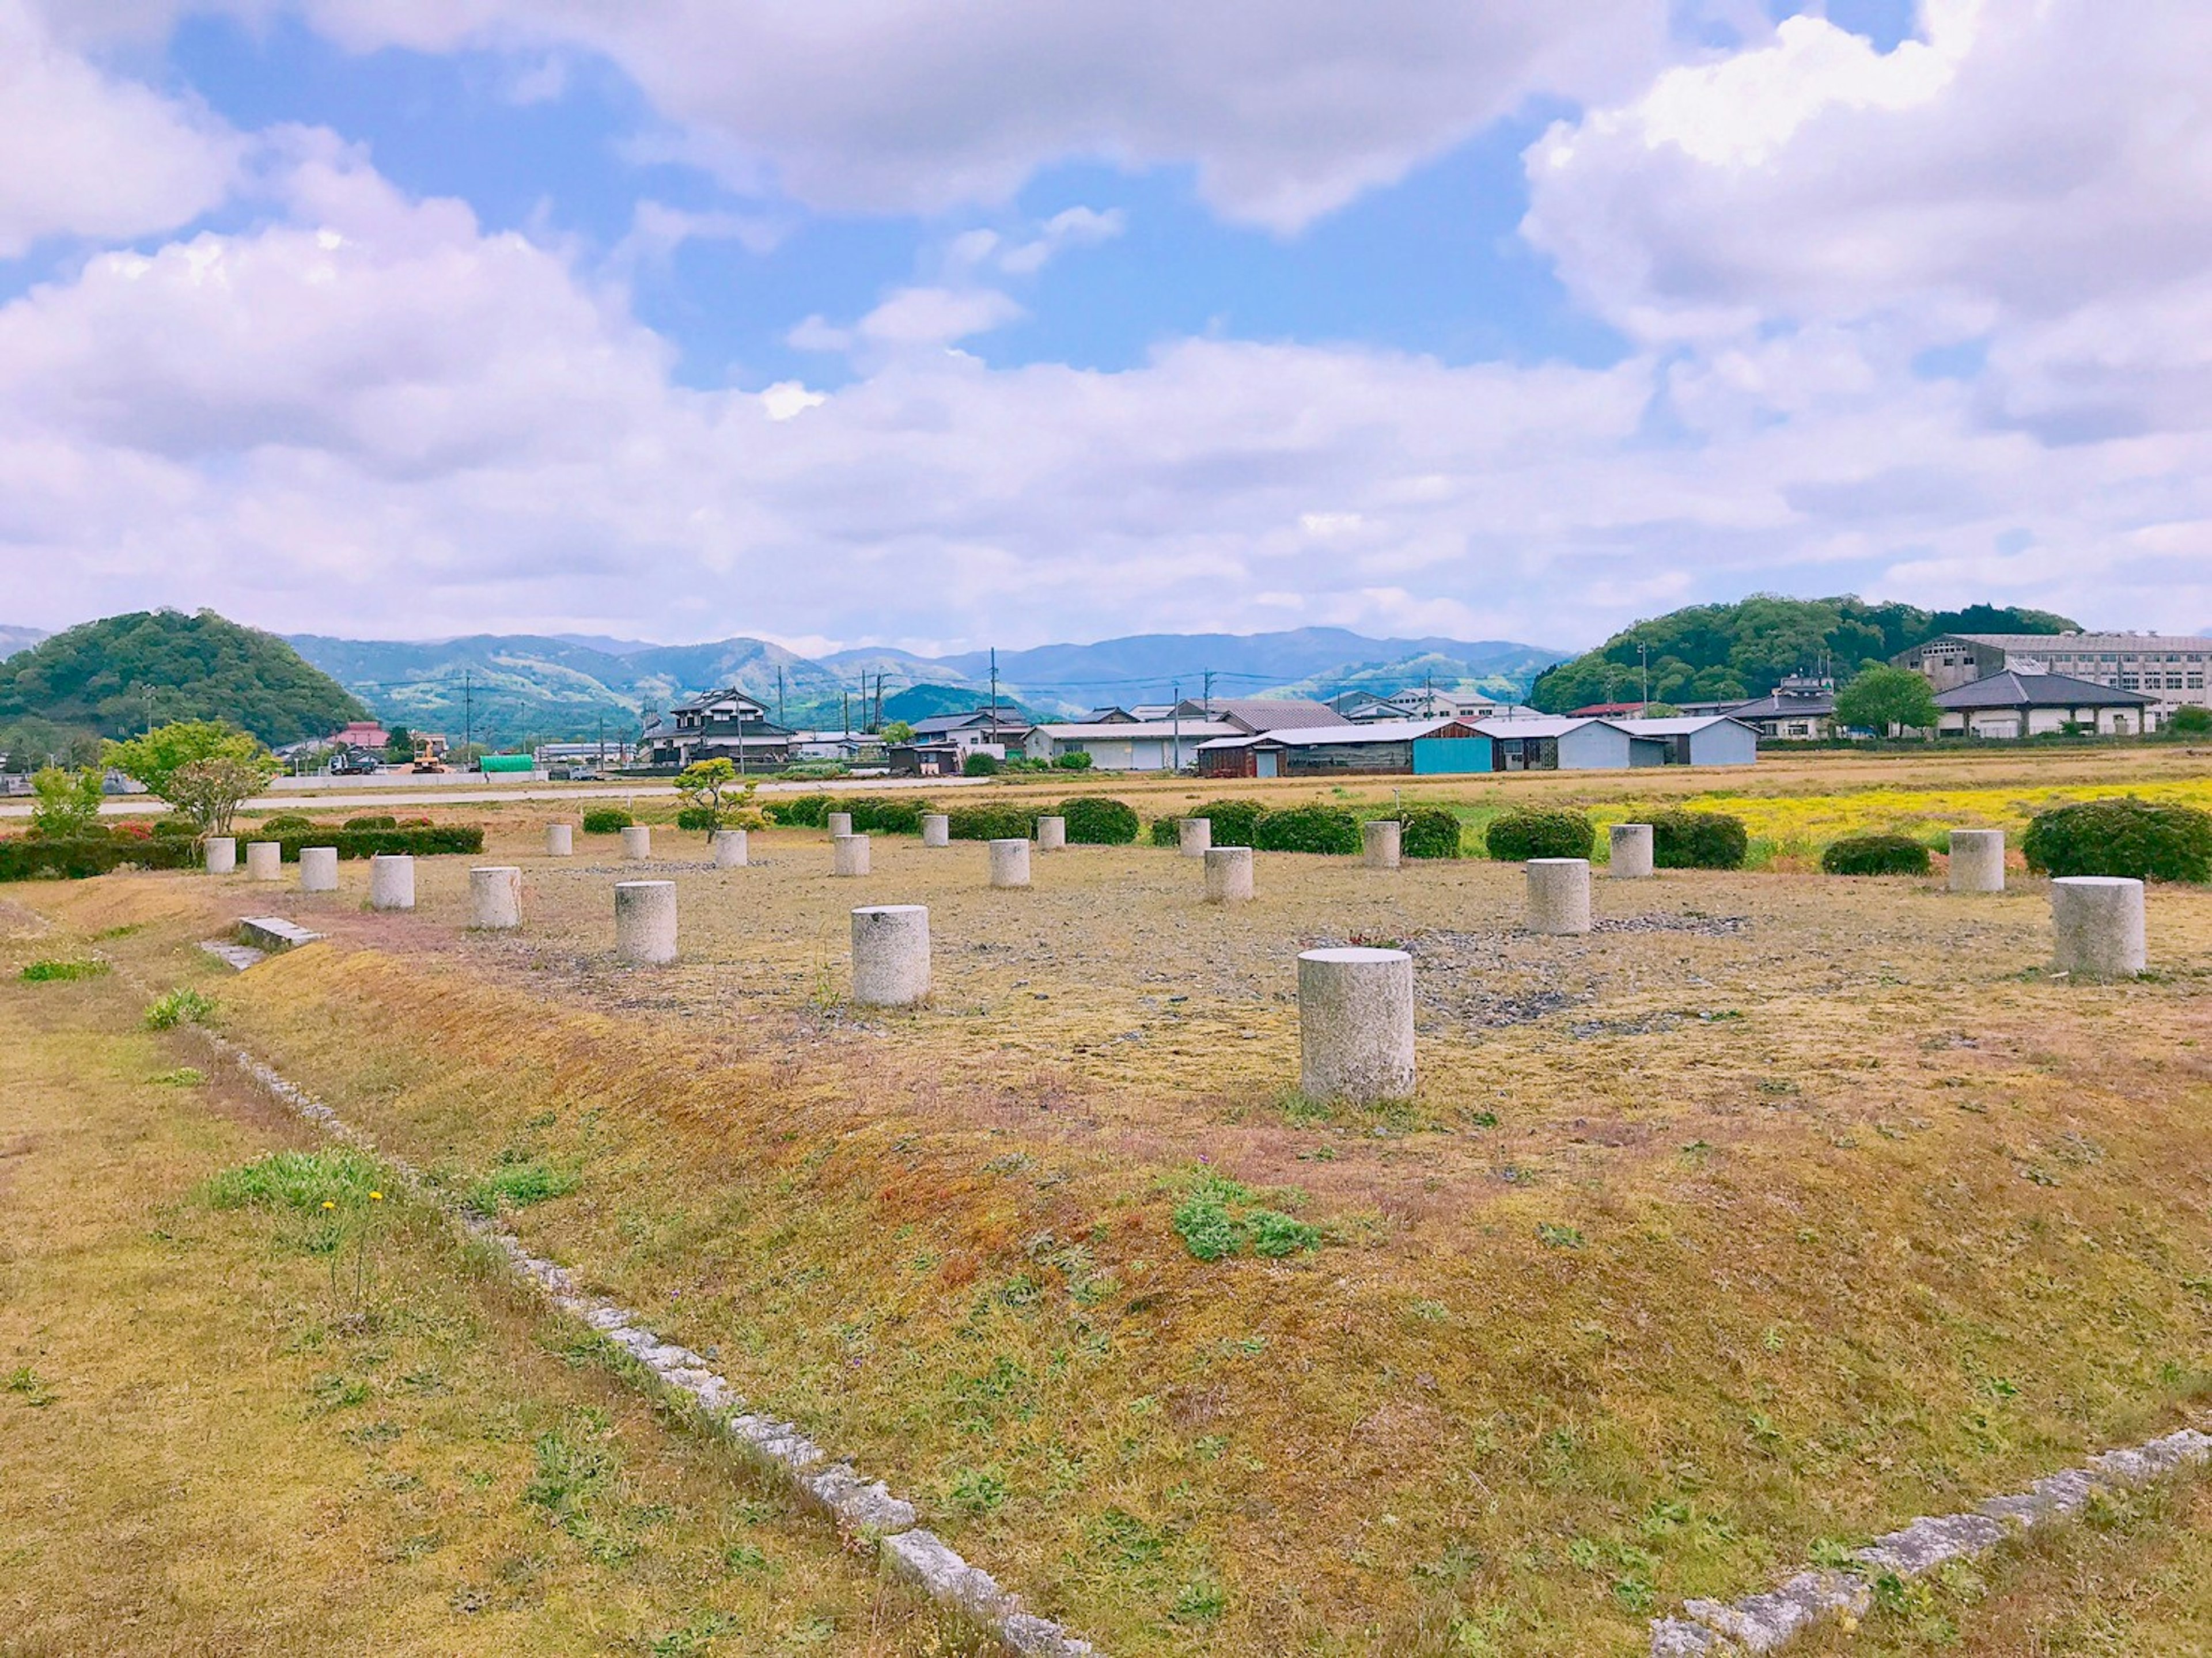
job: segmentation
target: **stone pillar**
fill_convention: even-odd
[[[249,842],[246,850],[246,870],[249,879],[258,882],[276,882],[283,878],[281,843],[274,841]]]
[[[724,829],[716,832],[713,839],[714,862],[717,868],[744,867],[749,864],[749,841],[747,830]]]
[[[989,885],[994,888],[1027,888],[1030,884],[1030,842],[1025,839],[994,839],[989,842]]]
[[[211,836],[205,841],[204,847],[204,865],[208,873],[214,874],[229,874],[237,868],[237,841],[233,836]]]
[[[2005,887],[2005,837],[2002,830],[1980,829],[1953,829],[1949,836],[1948,890],[1961,894],[2002,893]]]
[[[930,990],[931,957],[927,908],[921,904],[860,907],[852,911],[853,1000],[859,1005],[879,1006],[909,1006],[924,1000]]]
[[[1210,847],[1204,857],[1205,898],[1208,903],[1225,903],[1250,901],[1254,896],[1255,852],[1249,847]]]
[[[665,964],[677,957],[677,890],[672,880],[620,882],[615,887],[616,937],[617,954],[625,961],[635,964]]]
[[[1362,824],[1363,861],[1365,868],[1382,870],[1397,870],[1401,865],[1402,824],[1395,819],[1374,819]]]
[[[380,853],[371,857],[369,872],[369,908],[374,911],[410,911],[416,908],[415,864],[411,855]]]
[[[1065,817],[1058,816],[1041,816],[1036,823],[1036,842],[1038,851],[1064,849],[1066,844]]]
[[[633,861],[649,860],[652,856],[652,829],[650,825],[630,825],[621,829],[622,853],[626,859]]]
[[[870,837],[864,834],[842,833],[832,839],[833,859],[832,875],[838,877],[861,877],[870,874]]]
[[[1534,932],[1560,935],[1588,933],[1591,929],[1590,876],[1589,861],[1580,859],[1536,859],[1527,862],[1528,927]]]
[[[1404,950],[1336,947],[1305,951],[1298,957],[1298,980],[1302,1092],[1310,1098],[1364,1102],[1408,1096],[1415,1085],[1414,1011],[1413,958]]]
[[[562,822],[547,825],[545,831],[545,855],[552,857],[569,857],[574,855],[574,827]]]
[[[921,842],[924,847],[945,847],[950,846],[949,816],[945,813],[923,814],[920,819]]]
[[[338,856],[337,848],[329,847],[309,847],[301,848],[299,861],[300,883],[302,892],[335,892],[338,887]]]
[[[1617,823],[1609,827],[1609,878],[1616,879],[1649,879],[1654,876],[1654,826],[1643,823]]]
[[[841,836],[848,836],[853,834],[853,818],[850,811],[832,811],[826,814],[825,823],[828,833],[833,840]]]
[[[2055,969],[2076,980],[2105,981],[2136,975],[2147,966],[2144,890],[2141,880],[2108,877],[2056,878],[2051,882]]]
[[[514,866],[484,866],[470,871],[470,928],[488,931],[519,930],[522,924],[522,871]]]
[[[1212,824],[1208,818],[1182,818],[1178,823],[1178,853],[1185,858],[1201,859],[1212,845]]]

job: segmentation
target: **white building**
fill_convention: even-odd
[[[2061,677],[2119,690],[2140,692],[2153,698],[2156,716],[2184,705],[2212,706],[2212,637],[2148,634],[2075,632],[2053,635],[1947,634],[1891,659],[1894,664],[1922,673],[1939,693],[2001,673]]]

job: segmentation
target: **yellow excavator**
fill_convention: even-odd
[[[410,770],[415,773],[444,773],[449,769],[443,760],[448,746],[444,737],[418,734],[414,737],[414,753]]]

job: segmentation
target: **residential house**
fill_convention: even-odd
[[[2004,671],[1936,692],[1935,700],[1941,714],[1937,733],[1992,738],[2013,738],[2075,729],[2106,734],[2134,734],[2150,729],[2157,697],[2147,690],[2130,690],[2063,675]]]
[[[1383,697],[1358,692],[1347,707],[1343,700],[1332,699],[1328,705],[1355,722],[1409,720],[1474,720],[1534,712],[1522,705],[1494,697],[1425,687],[1410,688]]]
[[[390,743],[389,732],[380,723],[374,720],[350,721],[325,740],[325,745],[381,753]]]
[[[1200,774],[1215,778],[1256,778],[1371,774],[1445,774],[1486,772],[1492,768],[1493,744],[1468,722],[1455,720],[1412,720],[1390,721],[1346,721],[1335,726],[1306,726],[1211,739],[1198,747]]]
[[[1123,719],[1036,726],[1029,734],[1024,750],[1030,758],[1056,761],[1064,755],[1079,752],[1089,754],[1095,769],[1115,771],[1178,771],[1193,762],[1200,744],[1210,738],[1249,735],[1243,728],[1224,720],[1172,716],[1158,720]]]
[[[1892,658],[1893,664],[1921,672],[1939,693],[2010,671],[2034,677],[2051,677],[2085,681],[2111,689],[2148,694],[2160,714],[2183,705],[2212,706],[2212,637],[2148,634],[2071,632],[2051,635],[1946,634]]]
[[[794,732],[767,720],[764,705],[732,686],[680,704],[647,721],[638,747],[647,765],[685,767],[706,759],[729,758],[745,770],[769,770],[787,762],[793,754]]]
[[[1610,721],[1628,732],[1632,740],[1632,763],[1637,765],[1751,765],[1758,760],[1759,733],[1754,726],[1735,717],[1723,715],[1685,715],[1650,719],[1632,718]]]
[[[1834,722],[1836,686],[1833,678],[1799,675],[1784,677],[1770,696],[1734,705],[1726,710],[1730,717],[1753,727],[1763,738],[1821,741],[1846,734]]]
[[[915,743],[925,745],[949,744],[959,750],[963,761],[969,751],[983,751],[1002,760],[1009,750],[1022,750],[1034,724],[1020,709],[1002,705],[995,709],[986,708],[963,714],[934,716],[912,722]]]
[[[963,750],[952,743],[911,743],[887,744],[884,753],[891,776],[933,777],[961,775],[968,753],[979,751],[975,749]]]

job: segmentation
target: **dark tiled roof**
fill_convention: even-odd
[[[1793,696],[1774,695],[1727,709],[1728,717],[1747,721],[1794,717],[1826,717],[1833,714],[1834,693],[1822,693],[1815,695]]]
[[[1350,725],[1342,714],[1322,702],[1304,699],[1238,699],[1218,702],[1214,708],[1215,717],[1259,732]]]
[[[2156,696],[2065,676],[2006,671],[1936,694],[1936,706],[1948,711],[2032,707],[2058,708],[2089,706],[2143,706],[2156,703]]]

